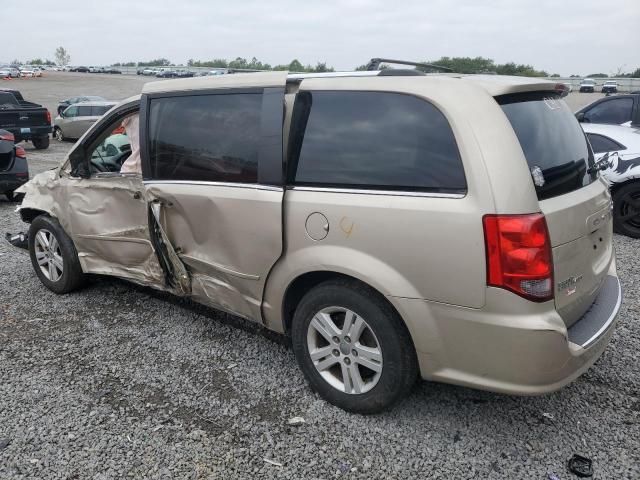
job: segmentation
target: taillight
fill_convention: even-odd
[[[13,134],[9,132],[7,132],[3,134],[0,134],[0,140],[15,142],[15,138]]]
[[[15,156],[18,157],[26,159],[26,152],[22,146],[18,145],[16,145],[15,148]]]
[[[538,302],[546,301],[553,298],[553,268],[551,248],[547,225],[544,215],[540,213],[521,215],[487,215],[483,217],[487,266],[487,285],[507,289],[527,299]]]
[[[51,124],[51,115],[49,111],[47,109],[46,112],[46,119],[47,123]]]

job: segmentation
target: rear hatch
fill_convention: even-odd
[[[593,303],[601,287],[613,260],[611,203],[608,188],[598,177],[597,171],[589,169],[594,165],[593,153],[579,124],[564,101],[556,94],[548,92],[529,92],[496,97],[513,128],[519,140],[527,161],[537,193],[540,207],[546,218],[553,253],[555,306],[568,328],[580,319]]]

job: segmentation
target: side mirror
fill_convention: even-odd
[[[578,121],[579,122],[584,122],[588,121],[585,118],[585,114],[584,112],[580,112],[576,114],[576,118]]]

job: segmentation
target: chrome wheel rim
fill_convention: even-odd
[[[63,260],[59,243],[53,234],[49,231],[45,229],[41,229],[36,234],[34,245],[36,259],[42,273],[47,279],[53,282],[57,282],[62,277],[63,271]]]
[[[61,129],[59,129],[59,128],[55,130],[55,136],[58,141],[62,141],[63,139],[63,137]]]
[[[351,394],[363,394],[374,388],[380,379],[383,366],[383,357],[380,344],[374,332],[364,318],[352,311],[343,307],[332,306],[323,309],[316,313],[309,325],[307,335],[307,342],[308,352],[313,364],[317,371],[330,386],[344,393]]]

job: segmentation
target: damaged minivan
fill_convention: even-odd
[[[21,189],[26,195],[18,212],[30,225],[28,243],[35,272],[45,286],[60,294],[82,287],[84,274],[111,275],[173,293],[263,324],[267,328],[290,336],[297,360],[312,388],[330,402],[351,412],[374,413],[389,407],[406,395],[418,377],[510,394],[541,394],[556,390],[577,378],[599,358],[612,336],[622,297],[612,242],[611,198],[580,126],[562,99],[561,85],[530,78],[471,75],[427,75],[400,70],[298,75],[283,72],[249,73],[147,83],[141,95],[125,100],[105,114],[76,144],[58,169],[40,174]]]

